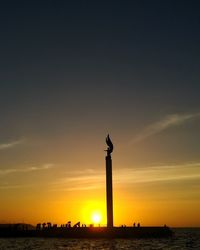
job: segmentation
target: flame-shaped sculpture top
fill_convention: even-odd
[[[113,144],[109,136],[109,133],[106,138],[106,143],[108,146],[107,151],[106,149],[107,152],[108,157],[113,151]]]

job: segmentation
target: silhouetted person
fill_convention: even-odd
[[[51,228],[51,222],[48,222],[47,225],[48,229]]]
[[[80,222],[79,222],[77,223],[72,227],[80,227]]]
[[[137,226],[140,227],[140,223],[138,223]]]
[[[66,225],[67,228],[71,228],[71,221],[68,221],[68,223]]]
[[[133,227],[137,226],[136,225],[135,221],[133,224]]]

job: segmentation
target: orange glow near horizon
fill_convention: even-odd
[[[62,224],[72,220],[72,226],[79,221],[83,224],[92,224],[104,226],[106,225],[106,206],[104,196],[104,190],[92,190],[84,192],[76,192],[67,196],[55,194],[54,196],[50,196],[46,195],[46,197],[39,193],[37,194],[37,198],[33,197],[24,201],[18,197],[9,202],[9,206],[6,202],[1,207],[1,222],[8,222],[12,223],[23,222],[34,224],[51,221],[53,223]],[[114,194],[114,225],[119,226],[123,224],[130,226],[135,222],[146,226],[155,225],[162,225],[166,224],[170,226],[198,226],[200,223],[198,214],[199,214],[200,201],[177,200],[176,198],[179,194],[175,192],[173,194],[168,190],[171,200],[167,197],[163,197],[163,194],[154,196],[152,188],[146,186],[147,190],[135,190],[134,192],[128,189],[123,191],[117,188]],[[96,199],[87,199],[87,197],[93,196],[100,197]],[[40,204],[34,201],[39,200]]]
[[[29,167],[17,165],[11,168],[1,172],[2,184],[0,191],[1,204],[0,209],[0,223],[12,223],[23,222],[33,224],[41,223],[50,221],[59,225],[71,221],[73,225],[80,221],[81,224],[93,224],[103,226],[107,225],[106,206],[105,164],[103,152],[104,146],[103,144],[102,149],[94,148],[94,152],[101,152],[97,155],[93,154],[84,149],[90,148],[87,144],[82,150],[78,157],[73,156],[69,163],[65,162],[59,165],[39,165],[35,167],[29,166]],[[139,223],[143,226],[160,225],[167,225],[176,227],[181,226],[200,226],[199,210],[200,208],[199,189],[200,162],[182,162],[177,164],[165,165],[145,165],[133,164],[130,158],[123,158],[127,166],[123,166],[121,159],[125,153],[121,148],[122,153],[113,153],[113,204],[114,226],[119,226],[123,225],[132,226],[134,222]],[[59,153],[55,151],[51,154],[56,156],[55,163],[59,157]],[[93,214],[100,215],[100,220],[94,219]],[[93,165],[93,161],[98,164]]]

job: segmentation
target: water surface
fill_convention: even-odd
[[[194,229],[173,229],[175,233],[174,237],[167,239],[114,239],[110,240],[106,239],[80,239],[40,238],[0,238],[0,250],[56,250],[60,249],[67,250],[119,250],[124,250],[128,249],[132,250],[137,249],[137,250],[160,249],[169,249],[167,250],[176,249],[182,250],[195,249],[200,250],[200,231],[199,227]]]

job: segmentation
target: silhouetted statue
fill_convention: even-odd
[[[106,143],[108,147],[107,150],[104,150],[107,152],[106,161],[106,192],[107,210],[107,227],[109,228],[113,228],[113,200],[112,183],[112,163],[111,154],[113,151],[113,144],[108,134],[106,138]]]
[[[106,138],[106,143],[108,146],[107,150],[104,151],[108,151],[107,152],[108,157],[113,151],[113,144],[111,140],[110,141],[109,133]]]

